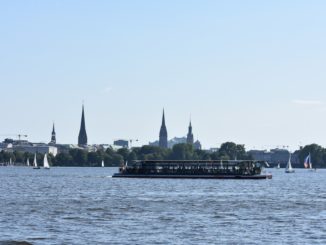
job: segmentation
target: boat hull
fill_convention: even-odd
[[[286,170],[285,173],[294,173],[296,171],[292,170]]]
[[[114,178],[147,178],[174,179],[271,179],[272,175],[269,174],[265,175],[162,175],[148,174],[144,175],[140,174],[123,174],[117,173],[112,176]]]

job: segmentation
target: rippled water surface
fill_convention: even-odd
[[[297,170],[295,174],[285,174],[283,170],[271,169],[273,180],[186,180],[116,179],[109,177],[118,170],[114,168],[53,168],[49,170],[35,170],[23,167],[0,167],[0,243],[6,241],[25,241],[34,244],[207,244],[326,244],[326,170],[309,171]]]

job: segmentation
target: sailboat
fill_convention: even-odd
[[[33,169],[40,169],[40,168],[37,164],[36,152],[34,156],[33,167],[34,165]]]
[[[102,160],[101,166],[104,167],[104,160]]]
[[[312,166],[311,157],[310,152],[309,154],[305,159],[304,163],[304,167],[309,169],[311,171],[315,171],[316,169],[317,168],[313,169]]]
[[[288,162],[285,169],[285,173],[293,173],[296,171],[292,168],[291,161],[291,153],[290,153]]]
[[[10,158],[9,165],[9,166],[13,166],[12,158]]]
[[[277,168],[278,169],[280,169],[280,163],[278,163]]]
[[[43,164],[44,164],[44,169],[50,169],[49,163],[48,162],[47,155],[45,152]]]
[[[27,158],[27,160],[26,164],[29,168],[30,165],[29,158]]]

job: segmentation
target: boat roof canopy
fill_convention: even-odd
[[[171,166],[175,165],[178,166],[182,165],[191,166],[196,166],[201,165],[199,166],[214,165],[221,165],[221,162],[223,165],[234,166],[238,166],[250,164],[254,164],[258,163],[262,165],[263,166],[269,166],[267,162],[263,161],[249,160],[135,160],[132,165],[152,166],[156,165],[157,166]]]

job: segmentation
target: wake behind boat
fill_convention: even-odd
[[[149,161],[142,160],[140,161],[134,161],[130,166],[124,165],[119,169],[119,173],[114,174],[112,177],[117,178],[163,178],[196,179],[272,179],[272,174],[261,174],[263,166],[267,166],[265,161],[242,160],[220,161],[214,160],[147,160]]]

